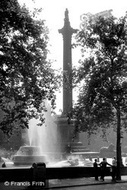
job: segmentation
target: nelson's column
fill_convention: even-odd
[[[77,30],[73,29],[70,25],[69,18],[69,14],[68,9],[66,9],[65,14],[64,23],[64,27],[58,31],[61,33],[63,37],[63,115],[67,115],[71,110],[72,106],[72,58],[71,43],[71,39],[74,32],[75,34]]]
[[[61,33],[63,38],[63,111],[61,116],[57,118],[57,124],[62,144],[62,149],[68,144],[72,141],[73,134],[73,123],[68,123],[68,117],[67,117],[72,108],[72,50],[71,41],[73,33],[75,33],[78,31],[70,26],[69,15],[68,9],[66,9],[65,12],[64,24],[63,28],[59,30],[59,33]]]

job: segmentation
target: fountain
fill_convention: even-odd
[[[43,112],[45,120],[45,124],[44,122],[43,126],[37,126],[38,120],[34,119],[30,120],[29,125],[28,135],[29,141],[30,146],[40,146],[43,153],[59,152],[60,150],[60,135],[58,133],[57,126],[51,113],[51,108],[49,103],[47,102],[49,101],[45,101],[45,106],[47,111],[45,112]]]
[[[42,114],[44,114],[45,122],[43,125],[44,126],[37,126],[37,125],[39,121],[36,119],[31,119],[29,123],[29,129],[27,130],[29,142],[29,145],[25,146],[21,146],[17,153],[13,156],[12,161],[13,159],[14,164],[26,165],[30,165],[35,162],[43,162],[47,163],[53,161],[53,157],[55,161],[55,157],[59,158],[61,157],[60,144],[60,135],[59,135],[57,130],[57,126],[54,121],[53,117],[51,115],[51,109],[49,104],[46,100],[45,102],[45,106],[47,111]]]
[[[15,165],[31,165],[35,162],[45,162],[45,163],[47,162],[46,157],[46,156],[41,154],[40,147],[34,146],[21,146],[19,150],[17,151],[16,155],[13,156],[12,161],[13,161]]]

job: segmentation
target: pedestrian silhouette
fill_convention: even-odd
[[[106,172],[107,165],[112,166],[112,165],[107,162],[105,157],[104,159],[103,157],[103,161],[99,164],[101,168],[101,177],[100,178],[103,182],[104,180],[104,179]]]
[[[95,177],[95,180],[98,180],[98,166],[97,159],[95,159],[93,164]]]

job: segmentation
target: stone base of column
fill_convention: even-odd
[[[61,116],[57,116],[57,118],[55,122],[57,125],[58,134],[57,132],[58,136],[59,134],[59,142],[61,147],[61,151],[64,152],[66,152],[66,150],[68,146],[69,145],[70,145],[73,139],[73,135],[74,127],[73,122],[68,122],[68,118],[64,115],[59,115]]]

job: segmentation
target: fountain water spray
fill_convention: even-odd
[[[45,106],[47,111],[43,113],[44,115],[45,121],[43,125],[41,126],[36,125],[40,122],[36,119],[31,119],[29,122],[29,129],[27,130],[28,134],[29,141],[29,145],[25,146],[21,146],[16,155],[14,155],[13,160],[15,164],[31,164],[35,162],[43,162],[47,163],[54,158],[55,160],[54,156],[59,154],[60,156],[60,151],[59,147],[60,143],[60,136],[58,133],[57,126],[54,121],[53,117],[51,115],[51,110],[50,106],[46,100],[45,102]]]
[[[41,154],[44,154],[51,155],[51,154],[60,152],[60,136],[59,132],[57,128],[57,126],[54,120],[56,120],[52,117],[51,112],[51,108],[48,102],[49,101],[45,101],[45,106],[47,111],[43,112],[45,121],[44,124],[41,126],[39,126],[37,125],[38,121],[37,119],[31,119],[29,123],[28,135],[30,146],[39,146],[41,151]]]

